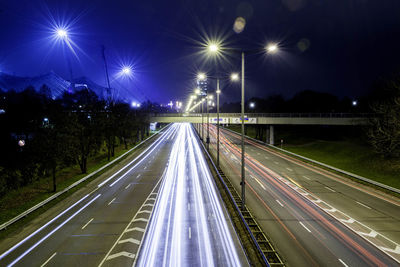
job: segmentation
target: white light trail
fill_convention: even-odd
[[[240,262],[225,216],[214,182],[190,124],[178,124],[175,141],[173,145],[166,173],[163,180],[144,241],[140,251],[137,266],[177,266],[188,265],[187,258],[191,255],[199,262],[195,263],[200,266],[214,266],[222,264],[229,266],[240,266]],[[189,229],[190,239],[183,229]]]
[[[163,133],[160,138],[146,149],[139,155],[128,164],[115,173],[98,185],[99,188],[108,182],[124,170],[130,166],[130,164],[131,164],[143,155],[150,149],[154,146],[158,146],[165,137],[169,137],[174,131],[175,129],[174,124],[173,126]],[[123,176],[124,176],[137,166],[139,164],[136,164],[136,165],[128,170]],[[118,180],[122,179],[121,176]],[[113,185],[115,183],[114,181]],[[149,151],[149,153],[148,156],[150,153]],[[140,161],[141,162],[143,159]]]
[[[45,236],[42,238],[27,250],[12,262],[7,266],[10,267],[14,265],[30,252],[44,241],[68,222],[78,214],[84,209],[102,195],[100,194],[97,195],[97,196],[90,201],[77,211],[69,217],[62,223],[59,225]]]
[[[21,241],[2,254],[0,256],[0,260],[2,259],[17,248],[46,227],[53,222],[70,210],[77,205],[82,201],[88,197],[90,195],[86,195],[76,202],[71,206],[65,210],[49,221],[44,225],[25,238]]]

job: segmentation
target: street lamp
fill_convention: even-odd
[[[255,103],[254,102],[250,102],[249,105],[250,108],[253,109],[255,108]]]

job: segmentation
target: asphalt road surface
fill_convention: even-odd
[[[400,259],[400,204],[399,200],[340,176],[305,163],[271,149],[247,138],[245,143],[246,159],[246,204],[275,246],[286,263],[290,266],[398,266]],[[231,180],[238,192],[240,192],[241,145],[240,140],[240,135],[221,129],[220,164],[223,171]],[[210,149],[212,153],[216,154],[216,127],[211,125],[211,142]]]
[[[222,262],[227,265],[246,264],[246,259],[225,210],[210,181],[200,180],[208,178],[209,173],[198,150],[198,146],[188,125],[174,124],[162,131],[159,136],[80,190],[42,214],[18,232],[14,233],[0,242],[0,266],[131,266],[138,257],[137,253],[143,241],[154,237],[152,233],[145,234],[146,229],[152,230],[152,224],[164,223],[169,220],[159,222],[151,215],[162,212],[163,200],[167,199],[169,208],[181,216],[169,221],[170,225],[162,230],[169,230],[172,237],[157,247],[168,255],[167,263],[180,263],[184,266],[205,259],[216,264]],[[163,256],[157,255],[151,267],[165,261]],[[204,250],[212,251],[212,257],[202,258]],[[186,149],[183,162],[176,163],[177,157],[180,161],[182,149]],[[183,209],[185,204],[190,204],[191,211],[178,210],[177,206]],[[175,178],[175,171],[179,164],[179,175]],[[178,246],[180,254],[176,256],[176,248],[169,245]],[[218,238],[223,233],[226,242]],[[181,170],[182,164],[190,168]],[[147,261],[147,255],[139,258]],[[208,241],[202,238],[208,235]],[[188,194],[185,190],[194,191]],[[175,190],[174,194],[167,190]],[[170,182],[174,186],[167,186]],[[207,222],[203,222],[206,215]],[[142,250],[146,251],[146,244]],[[194,156],[196,163],[192,162]]]

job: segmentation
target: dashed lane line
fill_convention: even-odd
[[[312,232],[301,222],[299,222],[301,226],[305,228],[310,234]]]
[[[95,219],[93,218],[92,218],[81,228],[82,230],[86,228],[90,223],[91,222]]]
[[[42,267],[43,267],[48,263],[52,260],[51,259],[55,257],[57,253],[56,251],[55,253],[50,256],[41,266]]]

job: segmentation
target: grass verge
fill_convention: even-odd
[[[45,177],[25,187],[10,191],[8,194],[0,198],[0,220],[1,224],[11,219],[54,194],[52,191],[52,177]],[[79,166],[73,166],[62,169],[57,172],[57,191],[61,191],[82,178],[98,169],[109,162],[106,153],[101,153],[94,157],[88,160],[88,167],[86,175],[81,173]],[[4,238],[9,234],[18,229],[32,220],[45,211],[49,209],[75,192],[89,183],[121,161],[136,150],[136,149],[113,164],[94,175],[88,179],[52,201],[21,219],[0,232],[0,239]],[[115,148],[115,155],[110,160],[110,161],[118,157],[136,145],[132,144],[126,150],[123,145],[121,145]]]
[[[282,148],[286,150],[300,155],[335,167],[367,178],[390,186],[396,188],[400,188],[400,160],[396,159],[385,159],[375,153],[371,147],[361,140],[354,137],[346,137],[339,140],[318,140],[301,136],[297,141],[295,138],[288,138],[284,140],[293,140],[289,143],[285,143]],[[248,127],[247,134],[250,137],[255,138],[255,128]],[[240,133],[241,127],[234,125],[227,128]],[[282,134],[288,136],[287,132]]]

